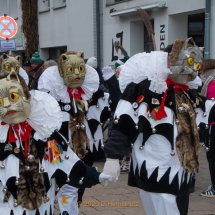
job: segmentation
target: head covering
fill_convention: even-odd
[[[30,60],[28,60],[24,62],[23,65],[24,66],[31,66],[31,64]]]
[[[35,64],[38,65],[43,63],[44,62],[40,57],[39,52],[35,52],[32,57],[30,61],[31,64]]]
[[[94,57],[92,57],[88,59],[86,63],[88,65],[94,68],[97,68],[97,59]]]

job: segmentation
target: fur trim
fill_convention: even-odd
[[[70,128],[72,136],[72,140],[70,144],[71,149],[73,149],[73,150],[80,159],[83,159],[88,151],[86,149],[85,142],[87,145],[89,149],[89,140],[86,134],[85,128],[83,129],[81,128],[81,124],[82,126],[84,125],[85,115],[85,105],[83,101],[81,100],[77,100],[76,98],[76,105],[82,108],[82,110],[81,111],[78,107],[77,110],[77,112],[75,118],[76,119],[74,122],[72,115],[70,118]],[[79,124],[80,128],[78,130],[75,126]]]
[[[199,156],[200,150],[199,135],[196,123],[196,117],[194,109],[193,111],[192,105],[186,96],[181,92],[176,94],[175,93],[176,103],[177,109],[183,103],[189,106],[191,111],[182,113],[177,112],[177,115],[179,122],[177,125],[178,129],[178,135],[176,138],[176,145],[179,158],[182,165],[184,167],[187,172],[192,172],[190,173],[198,172],[199,166]]]
[[[181,51],[182,47],[184,43],[187,39],[180,39],[176,40],[173,44],[172,50],[169,56],[170,57],[170,61],[173,62],[177,61],[179,54]]]

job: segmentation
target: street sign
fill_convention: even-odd
[[[0,37],[5,39],[9,39],[13,37],[14,37],[17,32],[18,29],[16,21],[11,17],[6,15],[2,16],[0,16]]]
[[[16,49],[16,44],[14,39],[10,40],[0,40],[0,50],[3,51],[15,51]]]

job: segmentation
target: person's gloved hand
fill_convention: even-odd
[[[106,186],[108,185],[108,180],[110,177],[110,176],[103,173],[102,172],[99,176],[99,180],[101,184],[102,183],[105,187]]]
[[[102,71],[103,77],[105,81],[109,79],[114,75],[115,75],[115,71],[109,66],[105,66],[107,67],[104,67]]]
[[[103,173],[110,176],[111,177],[107,180],[110,182],[115,182],[117,181],[120,174],[120,169],[119,160],[117,159],[113,159],[107,158],[104,166]]]

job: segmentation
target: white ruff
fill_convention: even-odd
[[[67,87],[64,83],[64,79],[60,76],[59,71],[57,66],[53,66],[48,68],[44,71],[40,77],[38,85],[38,89],[42,91],[48,92],[58,101],[65,102],[63,103],[68,103],[71,101],[69,95],[67,91]],[[83,90],[85,94],[81,95],[84,100],[88,100],[92,97],[93,93],[97,91],[99,86],[99,79],[97,71],[89,65],[85,64],[87,70],[84,82],[81,87]]]
[[[31,97],[30,101],[31,107],[31,112],[29,118],[26,120],[32,128],[36,131],[34,135],[34,139],[37,140],[43,140],[49,137],[56,129],[59,130],[61,126],[62,122],[62,113],[60,108],[56,100],[50,95],[46,93],[35,90],[33,90],[29,93],[31,93]],[[8,132],[9,126],[8,124],[4,125],[0,125],[0,142],[3,143],[6,141]]]
[[[168,76],[171,72],[167,67],[167,53],[160,51],[154,51],[150,53],[139,53],[133,56],[124,64],[120,73],[119,80],[120,90],[123,92],[129,83],[133,83],[132,82],[137,84],[146,79],[150,80],[151,82],[149,89],[154,92],[161,94],[162,93],[167,89],[166,80]]]

